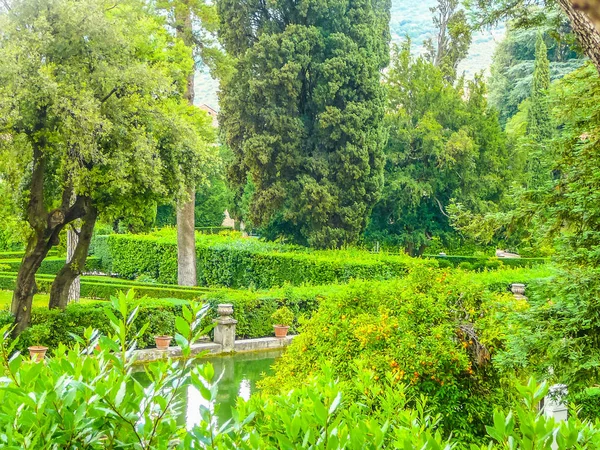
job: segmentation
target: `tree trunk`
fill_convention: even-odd
[[[559,0],[559,4],[567,16],[580,45],[586,54],[594,64],[600,73],[600,32],[597,30],[592,21],[584,12],[576,9],[570,0]]]
[[[79,238],[80,229],[72,228],[68,230],[67,237],[67,262],[69,263],[73,260],[76,248],[78,244]],[[68,303],[74,302],[78,302],[80,298],[80,277],[78,276],[73,281],[69,290],[68,299]]]
[[[58,273],[52,285],[50,295],[49,308],[52,309],[56,308],[65,309],[69,301],[69,295],[73,282],[80,276],[84,269],[94,228],[97,217],[97,212],[96,208],[90,205],[91,200],[87,200],[86,210],[76,246],[71,259]]]
[[[189,201],[180,203],[177,213],[178,260],[178,284],[184,286],[193,286],[197,285],[196,266],[195,235],[195,217],[194,213],[195,207],[195,190],[193,187],[188,189]]]
[[[58,240],[58,235],[63,227],[59,227],[43,232],[35,231],[31,238],[20,266],[12,299],[11,309],[12,313],[15,317],[15,326],[12,333],[15,338],[30,325],[33,299],[37,289],[35,276],[43,261],[52,247]]]
[[[596,27],[599,32],[600,30],[600,0],[571,0],[571,2],[575,7],[577,9],[586,12],[590,16]]]
[[[177,216],[178,254],[178,284],[184,286],[193,286],[197,285],[196,266],[195,225],[195,187],[193,184],[188,187],[189,200],[178,205]],[[185,16],[177,19],[181,26],[177,31],[179,37],[181,37],[188,46],[193,46],[191,12],[186,7]],[[189,105],[193,106],[195,97],[194,82],[195,71],[193,70],[188,76],[185,96]]]

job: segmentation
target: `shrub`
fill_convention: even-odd
[[[424,255],[426,258],[433,259],[439,262],[441,267],[458,267],[467,270],[499,269],[504,267],[529,268],[547,264],[550,262],[550,258],[500,258],[484,256],[462,256],[448,255],[444,256],[440,255]]]
[[[286,307],[282,307],[273,313],[271,317],[274,325],[281,326],[291,326],[294,318],[294,316],[290,309]]]
[[[82,276],[80,285],[81,287],[80,293],[83,298],[101,299],[108,300],[111,296],[115,296],[120,292],[125,292],[131,289],[135,289],[136,296],[141,297],[145,296],[155,298],[175,298],[192,300],[197,299],[205,295],[210,290],[206,288],[190,287],[184,287],[153,283],[149,283],[126,280],[107,277],[91,276]],[[49,293],[54,277],[46,274],[40,274],[36,276],[37,292],[42,293]],[[14,290],[17,273],[0,273],[0,289],[7,290]]]
[[[322,372],[323,363],[329,364],[340,381],[350,381],[367,371],[375,390],[382,389],[384,381],[390,372],[395,383],[407,384],[410,398],[426,395],[432,412],[441,414],[443,427],[459,439],[465,441],[477,440],[485,435],[485,424],[492,419],[493,405],[508,405],[511,390],[505,391],[491,358],[504,343],[507,331],[502,328],[502,314],[523,307],[512,295],[489,292],[481,281],[477,281],[472,273],[419,269],[404,279],[382,282],[352,282],[348,288],[322,299],[317,312],[301,325],[301,332],[276,365],[276,375],[263,381],[262,386],[270,393],[280,393],[302,385],[308,376]],[[361,392],[353,390],[346,392],[349,401],[360,401]]]
[[[54,350],[61,344],[72,346],[75,342],[73,335],[83,337],[85,328],[94,328],[104,335],[110,335],[113,331],[106,313],[107,308],[111,308],[111,304],[107,302],[95,302],[83,304],[70,304],[64,311],[39,308],[33,308],[31,326],[22,335],[19,342],[20,348],[24,352],[29,345],[44,345]],[[148,323],[148,327],[138,338],[138,347],[142,348],[154,346],[154,335],[173,335],[176,317],[181,315],[182,305],[169,301],[142,298],[129,303],[131,308],[139,307],[137,316],[131,327],[133,333],[143,329],[144,325]]]

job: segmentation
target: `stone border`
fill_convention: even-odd
[[[206,352],[210,355],[219,355],[235,353],[245,353],[281,349],[290,345],[295,336],[288,336],[284,338],[269,337],[256,339],[238,340],[235,341],[233,351],[224,351],[222,345],[212,342],[205,342],[191,345],[192,354],[195,355],[201,353]],[[181,357],[181,348],[177,346],[170,347],[166,350],[159,350],[155,348],[137,350],[134,352],[136,363],[143,363],[170,358],[176,359]]]

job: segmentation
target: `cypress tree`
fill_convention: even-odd
[[[220,35],[224,48],[236,58],[236,75],[222,82],[220,96],[221,109],[220,124],[234,156],[228,177],[241,196],[248,179],[252,180],[254,187],[249,214],[251,223],[278,228],[278,234],[293,238],[297,242],[318,247],[338,247],[356,241],[364,229],[372,207],[378,199],[383,182],[383,147],[385,140],[383,124],[385,97],[379,74],[389,61],[389,0],[280,0],[269,2],[241,0],[217,0],[217,7],[222,25]]]
[[[528,121],[528,133],[531,138],[537,140],[544,140],[550,138],[552,134],[552,127],[548,102],[548,92],[550,85],[550,66],[547,54],[547,48],[545,44],[541,33],[538,33],[536,44],[536,54],[533,77],[531,98]]]

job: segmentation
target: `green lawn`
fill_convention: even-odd
[[[12,291],[0,290],[0,310],[5,309],[9,309],[11,304],[12,298]],[[47,307],[49,300],[49,294],[38,294],[34,296],[33,305],[35,307]],[[99,300],[85,299],[81,299],[82,304],[83,303],[98,301]]]

